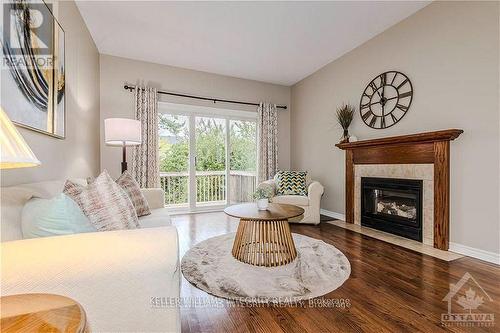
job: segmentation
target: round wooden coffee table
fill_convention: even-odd
[[[302,215],[305,210],[297,206],[285,204],[276,204],[270,203],[267,210],[258,210],[256,203],[247,203],[228,207],[223,211],[229,216],[240,218],[240,223],[238,227],[232,250],[232,255],[238,260],[252,265],[272,267],[286,264],[292,261],[296,258],[297,254],[287,219]]]
[[[90,332],[87,324],[86,315],[84,310],[79,303],[67,297],[51,294],[20,294],[16,295],[4,296],[0,298],[1,308],[1,321],[2,333],[15,332],[56,332],[81,333]]]

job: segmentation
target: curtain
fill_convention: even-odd
[[[159,162],[158,116],[158,105],[157,90],[154,88],[136,86],[134,94],[135,108],[135,118],[141,122],[141,129],[142,143],[134,148],[132,167],[132,174],[139,184],[141,188],[149,188],[160,187]]]
[[[268,103],[260,103],[258,109],[258,153],[259,157],[258,170],[258,179],[259,183],[266,180],[273,178],[277,171],[278,155],[278,127],[277,110],[276,105]]]

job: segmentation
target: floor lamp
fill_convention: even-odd
[[[0,107],[0,164],[0,169],[12,169],[17,168],[32,167],[40,165],[41,163],[36,157],[24,139],[10,120],[2,108]]]
[[[141,144],[141,124],[138,120],[123,118],[109,118],[104,120],[105,126],[105,143],[110,146],[118,146],[122,147],[122,158],[121,169],[122,173],[127,170],[126,151],[126,146],[136,146]]]

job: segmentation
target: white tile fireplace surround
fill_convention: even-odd
[[[422,210],[423,244],[433,246],[434,242],[434,164],[361,164],[354,167],[354,224],[361,225],[361,177],[368,177],[393,178],[423,180],[423,189]]]

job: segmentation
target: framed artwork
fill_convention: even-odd
[[[16,125],[59,138],[65,138],[65,48],[64,31],[54,16],[52,5],[41,1],[14,0],[2,2],[2,16],[3,20],[1,37],[3,55],[1,72],[1,106],[10,118]]]

